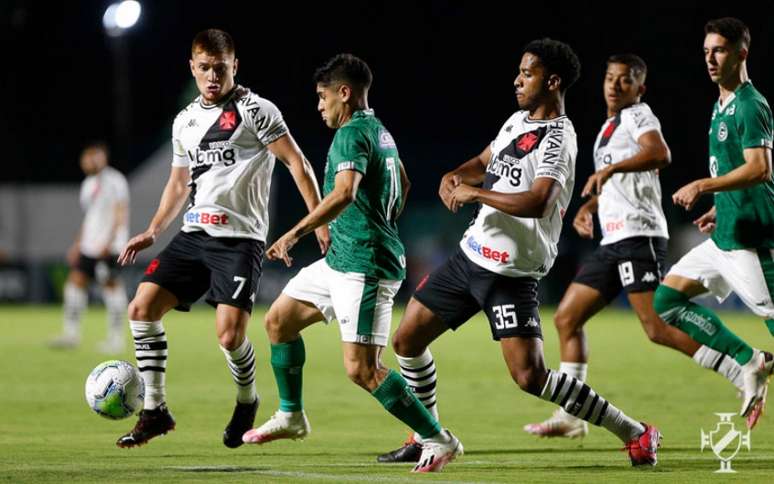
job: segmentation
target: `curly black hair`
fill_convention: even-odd
[[[542,64],[550,74],[555,74],[561,79],[560,88],[561,92],[564,92],[577,81],[580,75],[581,65],[578,57],[569,45],[560,41],[548,38],[544,38],[531,41],[523,48],[523,53],[529,53],[538,57]]]

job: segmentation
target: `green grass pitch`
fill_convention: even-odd
[[[632,469],[618,439],[596,426],[584,441],[540,439],[523,433],[522,425],[548,417],[555,407],[519,391],[509,378],[497,344],[491,340],[484,318],[476,317],[456,333],[447,333],[432,347],[439,371],[439,407],[443,424],[460,436],[467,453],[437,475],[411,475],[409,465],[378,465],[374,456],[401,444],[408,431],[383,410],[374,399],[348,381],[343,371],[338,330],[321,324],[306,330],[305,403],[313,431],[305,441],[281,441],[231,450],[224,447],[220,436],[233,408],[234,388],[214,334],[213,311],[203,306],[189,314],[173,313],[164,320],[170,344],[167,378],[168,403],[177,421],[177,430],[138,449],[118,449],[113,442],[133,425],[134,418],[116,422],[101,418],[87,409],[82,390],[89,371],[106,357],[95,352],[95,343],[104,335],[104,311],[96,306],[87,311],[83,346],[71,352],[49,351],[44,342],[60,329],[60,307],[5,307],[0,307],[0,483],[57,482],[133,483],[144,482],[326,482],[331,483],[386,482],[627,482],[771,482],[774,478],[774,406],[752,433],[752,450],[741,449],[732,464],[737,474],[714,474],[719,462],[710,449],[700,452],[700,430],[713,431],[718,420],[714,412],[738,412],[739,402],[726,380],[697,366],[687,357],[648,342],[632,312],[607,309],[586,326],[592,355],[588,383],[629,415],[657,425],[665,436],[656,469]],[[249,334],[257,353],[257,382],[262,401],[256,423],[261,424],[277,408],[277,396],[268,357],[268,346],[261,322],[263,309],[256,309]],[[753,344],[771,349],[774,343],[761,321],[745,314],[722,314],[731,327]],[[557,342],[550,308],[542,309],[547,365],[558,368]],[[383,358],[387,366],[397,366],[389,348]],[[132,353],[127,352],[120,357],[135,362]],[[736,417],[736,429],[744,428],[742,419]],[[396,311],[394,329],[401,313]]]

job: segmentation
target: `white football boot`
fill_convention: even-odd
[[[582,438],[588,434],[588,425],[586,421],[575,417],[569,414],[561,408],[558,408],[550,418],[540,423],[526,424],[523,429],[528,433],[542,437],[553,437]]]
[[[248,431],[242,437],[243,442],[251,444],[263,444],[274,440],[283,439],[304,439],[311,431],[311,427],[304,411],[288,412],[278,410],[269,420],[259,427]]]

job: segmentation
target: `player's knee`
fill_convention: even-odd
[[[276,312],[269,310],[264,319],[264,326],[266,331],[269,338],[272,342],[280,341],[281,337],[281,321]]]
[[[574,316],[571,311],[561,308],[560,308],[554,316],[554,323],[560,337],[568,337],[582,330],[581,326],[578,324],[577,317]]]
[[[688,301],[688,296],[677,290],[662,284],[656,289],[653,300],[653,307],[656,314],[667,323],[672,324],[679,314],[679,309],[685,305]]]
[[[218,336],[220,345],[228,350],[232,351],[238,348],[244,338],[240,332],[235,328],[230,328],[221,332]]]
[[[128,304],[128,316],[131,321],[144,321],[149,322],[158,320],[153,313],[150,306],[147,302],[139,300],[135,298]]]
[[[522,390],[533,395],[540,395],[542,388],[542,380],[545,374],[545,369],[533,368],[524,368],[526,369],[511,370],[511,375],[513,379]]]

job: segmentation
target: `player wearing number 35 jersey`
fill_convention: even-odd
[[[194,37],[189,67],[201,94],[177,116],[173,126],[173,157],[171,173],[156,213],[147,230],[129,241],[118,260],[123,264],[132,263],[137,253],[153,244],[157,234],[166,228],[188,199],[182,230],[148,266],[128,310],[138,366],[145,384],[144,408],[135,427],[116,442],[119,447],[135,447],[174,428],[175,423],[165,404],[165,372],[167,357],[167,340],[160,318],[173,308],[185,311],[202,296],[216,309],[216,332],[237,389],[235,410],[223,434],[224,445],[232,448],[242,445],[242,434],[252,426],[259,402],[255,386],[255,353],[245,333],[259,282],[264,245],[268,229],[268,202],[270,181],[275,159],[280,158],[288,167],[310,211],[319,203],[320,195],[311,167],[292,138],[279,110],[269,101],[236,84],[234,78],[238,66],[232,38],[225,32],[211,28]],[[327,228],[317,233],[324,252],[328,242]]]
[[[514,86],[520,110],[507,120],[494,141],[479,154],[445,175],[441,182],[440,195],[445,205],[455,213],[463,204],[480,203],[480,210],[473,224],[463,236],[459,251],[420,283],[393,338],[393,346],[403,374],[412,381],[414,391],[437,416],[435,392],[437,373],[428,345],[449,329],[455,330],[482,310],[486,314],[493,339],[498,341],[511,376],[522,390],[558,405],[579,418],[610,430],[626,444],[633,465],[655,465],[660,434],[655,428],[631,419],[581,380],[545,368],[537,294],[538,280],[549,271],[554,262],[564,214],[570,199],[575,177],[576,137],[572,123],[563,111],[566,91],[578,79],[580,67],[579,59],[568,45],[551,39],[531,41],[524,49]],[[403,461],[418,457],[420,467],[435,459],[423,448],[420,456],[411,451],[413,443],[379,457],[379,461]]]

